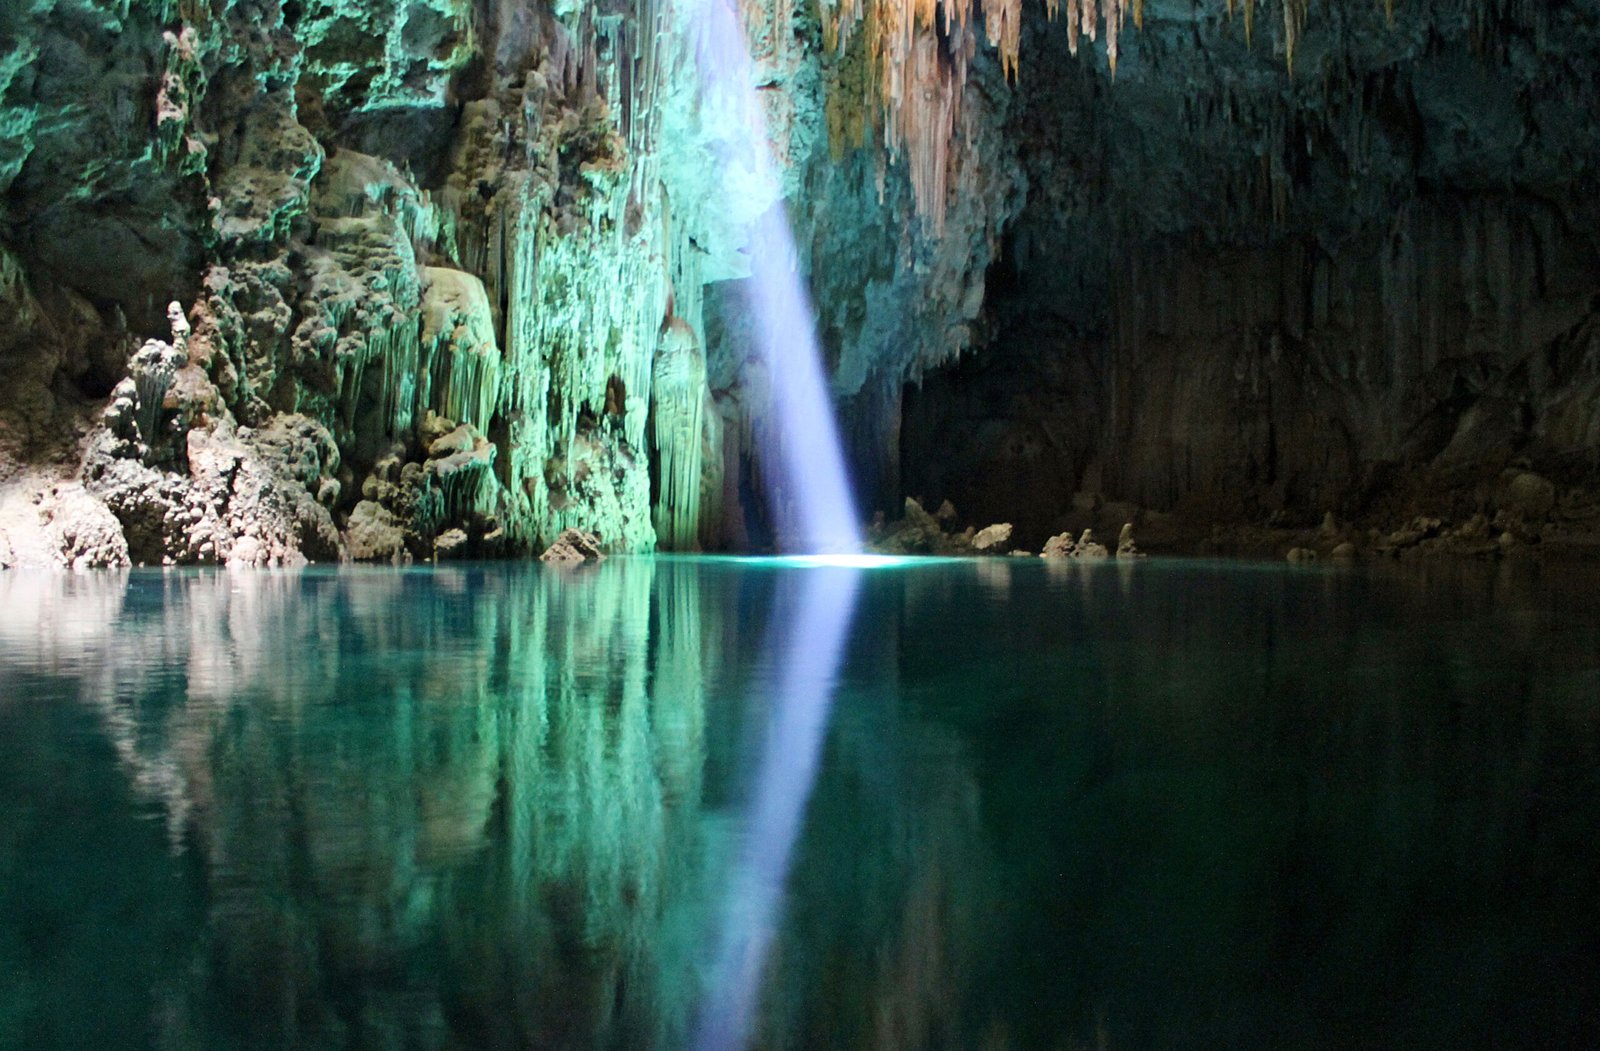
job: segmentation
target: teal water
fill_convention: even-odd
[[[726,947],[753,978],[748,1046],[774,1048],[1534,1048],[1600,1045],[1600,597],[1592,577],[1436,568],[1408,573],[1172,562],[1085,566],[1002,560],[854,570],[780,563],[623,558],[574,572],[533,565],[282,573],[158,572],[64,576],[0,575],[0,1048],[688,1048],[729,981]],[[769,794],[794,799],[796,835],[768,913],[739,873],[784,846]],[[816,715],[814,764],[804,728],[776,709]]]

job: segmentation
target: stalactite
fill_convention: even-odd
[[[1106,27],[1107,38],[1106,42],[1108,59],[1111,76],[1115,78],[1119,52],[1119,33],[1122,16],[1121,0],[1101,0],[1102,14]]]
[[[827,100],[829,141],[836,156],[867,141],[874,106],[883,111],[884,144],[891,159],[906,157],[918,212],[938,231],[942,231],[951,143],[958,122],[972,48],[969,30],[974,2],[981,4],[986,39],[996,49],[1004,77],[1014,81],[1019,74],[1022,0],[816,0],[825,50],[833,56]],[[1121,55],[1121,27],[1130,14],[1137,30],[1145,25],[1145,0],[1064,0],[1069,53],[1076,56],[1083,38],[1096,43],[1103,29],[1109,70],[1114,78]],[[1309,10],[1309,0],[1281,0],[1286,64],[1291,74]],[[1258,0],[1224,0],[1228,19],[1241,14],[1247,46],[1254,45]],[[1046,13],[1053,21],[1061,11],[1063,0],[1045,0]],[[1393,20],[1393,0],[1383,0],[1387,19]]]
[[[170,344],[157,340],[149,340],[130,360],[130,371],[135,387],[135,418],[140,438],[146,446],[155,446],[160,437],[160,425],[166,395],[185,360],[183,354]]]
[[[495,439],[499,458],[467,499],[486,511],[494,496],[505,535],[515,545],[538,545],[570,526],[598,533],[609,548],[643,552],[653,547],[648,425],[659,333],[672,308],[694,332],[701,324],[702,251],[693,243],[693,221],[675,222],[662,170],[663,96],[681,84],[694,49],[684,47],[673,6],[653,0],[634,0],[632,17],[581,10],[553,27],[547,62],[530,73],[521,94],[469,105],[462,122],[479,130],[463,140],[489,166],[502,164],[504,122],[522,119],[530,143],[529,170],[505,170],[499,194],[487,202],[477,197],[474,185],[453,185],[441,195],[441,213],[432,224],[454,251],[458,268],[431,272],[423,346],[433,379],[423,404],[451,420],[472,424]],[[699,501],[674,491],[669,528],[693,543]],[[680,465],[702,456],[699,430],[675,436],[657,455]],[[773,48],[782,47],[787,27],[777,20],[758,29]],[[699,397],[705,399],[704,363],[698,371]],[[481,290],[461,270],[484,275]]]
[[[387,435],[398,436],[408,433],[414,423],[418,389],[420,340],[417,324],[409,319],[375,332],[369,340],[373,355],[383,359],[382,382],[378,393]]]
[[[458,469],[436,474],[438,498],[433,508],[428,509],[436,516],[430,524],[434,529],[447,522],[463,521],[476,514],[493,513],[497,505],[497,490],[492,470],[494,447],[485,443],[484,456]]]
[[[654,359],[650,421],[650,438],[656,461],[658,495],[652,512],[659,541],[675,550],[693,550],[696,546],[700,516],[706,376],[706,363],[694,330],[676,315],[665,323]]]
[[[1296,48],[1306,16],[1307,0],[1283,0],[1283,15],[1287,69],[1292,75]]]
[[[987,39],[991,45],[996,47],[1001,60],[1003,72],[1008,81],[1015,81],[1020,48],[1021,30],[1021,0],[982,0]]]
[[[423,302],[421,357],[425,366],[418,371],[427,380],[427,388],[419,390],[419,402],[452,422],[469,424],[486,432],[499,401],[502,357],[495,340],[491,313],[483,284],[473,276],[456,270],[429,266],[426,270],[429,286]]]
[[[911,53],[899,70],[903,78],[889,97],[895,107],[888,119],[904,148],[918,213],[930,221],[936,233],[942,231],[947,201],[950,153],[965,76],[969,47],[952,56],[944,49],[936,31],[931,28],[918,31],[908,44]],[[963,36],[970,42],[970,31]]]

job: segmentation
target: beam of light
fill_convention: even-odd
[[[776,695],[772,699],[744,835],[739,848],[716,931],[710,979],[697,1024],[695,1047],[701,1051],[739,1051],[747,1045],[759,994],[764,965],[781,919],[783,893],[794,847],[818,767],[843,649],[854,609],[860,569],[828,565],[799,576],[802,591],[788,629]]]
[[[769,508],[778,527],[780,546],[786,550],[851,553],[861,550],[861,531],[815,330],[814,313],[800,274],[792,232],[784,209],[746,35],[732,0],[690,0],[689,19],[696,40],[702,111],[730,127],[735,140],[725,144],[719,176],[729,194],[746,194],[750,200],[730,202],[736,212],[743,206],[759,209],[750,232],[749,255],[750,278],[741,285],[752,322],[758,360],[765,366],[770,386],[771,425],[758,430],[765,438],[763,475],[768,479]]]

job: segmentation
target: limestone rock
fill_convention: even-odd
[[[1076,547],[1075,556],[1080,559],[1095,560],[1108,558],[1111,554],[1106,547],[1097,540],[1092,530],[1086,528],[1081,535]]]
[[[1075,542],[1070,533],[1062,533],[1052,537],[1047,541],[1039,557],[1054,559],[1066,558],[1088,560],[1102,560],[1110,557],[1111,552],[1097,540],[1092,529],[1086,527]]]
[[[988,526],[976,533],[971,542],[974,550],[981,554],[1004,554],[1009,547],[1014,527],[1009,523],[1001,523]]]
[[[909,497],[904,501],[902,520],[886,527],[886,533],[875,544],[876,549],[887,554],[932,554],[940,552],[946,541],[946,535],[937,518],[928,512],[917,499]]]
[[[471,425],[462,424],[436,439],[428,447],[428,455],[430,459],[443,459],[462,453],[470,453],[481,443],[482,437]]]
[[[541,561],[553,563],[570,563],[597,562],[603,560],[605,556],[601,549],[599,537],[575,528],[569,528],[562,532],[540,557]]]
[[[466,531],[458,527],[447,530],[439,535],[434,541],[434,555],[436,559],[441,559],[458,557],[466,553],[469,538]]]
[[[1555,506],[1557,494],[1555,485],[1546,478],[1528,471],[1508,471],[1502,475],[1496,488],[1495,502],[1501,509],[1517,515],[1528,521],[1538,521],[1544,519]]]
[[[418,427],[418,441],[424,449],[431,449],[434,444],[457,429],[457,422],[428,409]]]
[[[1130,521],[1122,526],[1119,536],[1115,556],[1120,559],[1143,557],[1138,549],[1134,534],[1133,525]]]
[[[84,490],[80,483],[32,476],[0,485],[0,567],[85,569],[124,566],[130,563],[127,543],[121,524],[104,504]]]
[[[400,561],[406,557],[405,535],[394,515],[377,503],[365,500],[358,503],[351,515],[345,531],[345,540],[350,559],[358,561]]]
[[[310,558],[339,558],[340,540],[327,507],[317,502],[311,490],[337,461],[337,450],[324,431],[307,419],[286,418],[269,430],[236,429],[226,413],[215,419],[203,410],[190,414],[180,405],[165,440],[182,442],[158,463],[146,462],[150,447],[120,438],[115,425],[98,432],[90,444],[83,467],[84,488],[120,520],[132,561],[161,564],[192,562],[238,565],[296,565]],[[197,398],[215,390],[199,379],[193,385]]]
[[[1062,533],[1049,538],[1040,553],[1040,557],[1050,559],[1062,559],[1075,557],[1077,545],[1070,533]]]

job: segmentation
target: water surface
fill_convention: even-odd
[[[1086,566],[999,559],[864,570],[777,562],[624,558],[576,571],[535,566],[0,576],[0,1048],[681,1048],[723,1037],[764,1048],[1416,1048],[1595,1046],[1600,1030],[1600,603],[1584,576],[1439,567],[1409,572],[1170,562]]]

